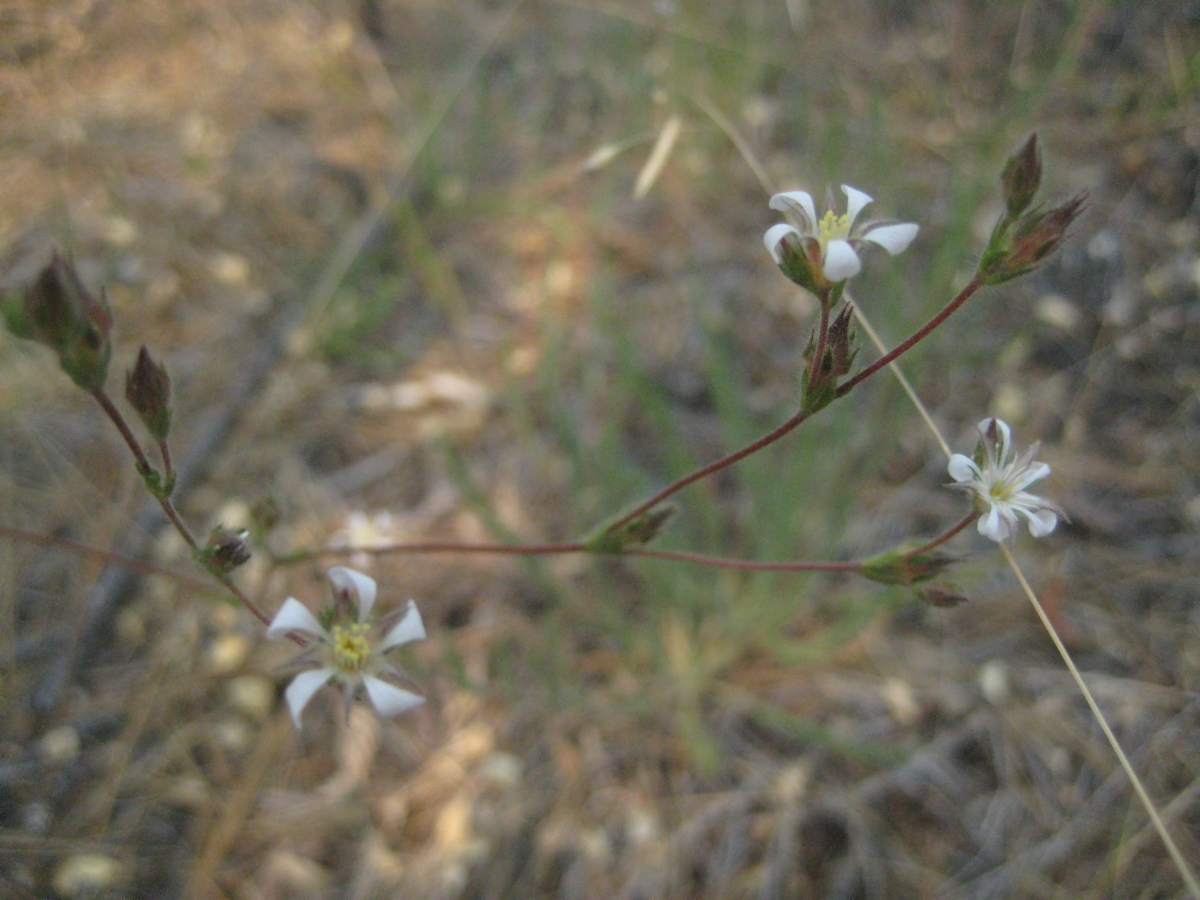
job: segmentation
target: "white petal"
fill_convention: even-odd
[[[799,218],[805,231],[810,234],[815,232],[817,220],[814,201],[810,194],[804,191],[793,191],[775,194],[770,200],[769,204],[770,208],[785,212],[791,212]]]
[[[981,477],[981,472],[972,459],[962,454],[953,454],[948,465],[948,471],[951,477],[957,482],[966,482],[976,480]]]
[[[848,198],[847,209],[846,214],[851,227],[864,207],[874,201],[871,197],[865,193],[857,189],[847,185],[842,185],[841,188]]]
[[[1049,476],[1050,472],[1050,466],[1043,462],[1035,462],[1026,467],[1024,470],[1019,472],[1020,477],[1012,483],[1012,490],[1017,491],[1023,491],[1028,487]]]
[[[364,676],[363,683],[370,700],[379,714],[384,717],[390,717],[402,712],[420,705],[425,702],[424,698],[411,692],[401,689],[373,676]]]
[[[1010,530],[1009,526],[1000,515],[996,506],[992,506],[988,513],[979,519],[977,527],[980,533],[993,541],[1002,542],[1008,537]]]
[[[862,240],[874,243],[884,248],[889,254],[894,255],[901,253],[907,248],[919,231],[919,227],[911,222],[876,226],[866,231],[861,236]]]
[[[295,726],[300,729],[300,718],[303,710],[316,692],[330,681],[335,673],[332,669],[323,668],[299,673],[291,682],[286,690],[285,695]]]
[[[364,574],[346,567],[336,566],[329,570],[328,575],[335,588],[349,592],[356,597],[358,606],[358,622],[366,622],[375,601],[377,587],[375,580]]]
[[[861,270],[861,261],[851,245],[845,240],[835,240],[829,242],[826,248],[824,267],[824,275],[830,282],[839,282],[851,278]]]
[[[405,615],[385,636],[379,646],[379,651],[383,652],[395,647],[412,641],[424,639],[426,635],[421,616],[414,601],[409,600]]]
[[[307,608],[294,598],[288,598],[276,614],[269,626],[266,633],[267,638],[273,640],[281,639],[291,632],[299,632],[309,634],[322,639],[327,638],[327,632]]]
[[[794,227],[788,224],[782,223],[773,226],[767,230],[764,236],[764,243],[766,247],[771,254],[776,264],[781,264],[781,255],[778,248],[780,243],[788,233],[794,234],[799,238],[801,235]]]
[[[1041,509],[1036,511],[1020,510],[1027,517],[1030,532],[1033,537],[1041,537],[1050,534],[1056,527],[1058,518],[1055,512],[1047,509]]]

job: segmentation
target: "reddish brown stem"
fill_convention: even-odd
[[[326,548],[314,551],[310,556],[346,555],[356,553],[379,555],[410,553],[470,553],[528,555],[550,555],[588,552],[588,548],[584,543],[578,542],[555,544],[514,545],[496,544],[440,542],[418,542],[416,543],[400,543],[357,548]]]
[[[735,463],[775,442],[803,423],[810,415],[802,410],[772,431],[743,448],[702,467],[675,481],[647,500],[642,502],[610,526],[610,532],[628,524],[683,488]],[[905,341],[838,387],[835,396],[843,396],[864,380],[897,358],[926,337],[952,314],[984,284],[977,274],[942,310]],[[823,356],[829,309],[829,305],[822,305],[822,324],[818,337],[818,355],[814,359],[814,364]]]
[[[945,307],[916,332],[898,346],[839,386],[834,396],[841,397],[867,378],[902,355],[926,337],[952,314],[984,284],[978,273]]]
[[[952,538],[979,518],[979,513],[973,510],[959,522],[937,537],[913,550],[904,554],[905,558],[911,558],[929,552]]]
[[[808,412],[801,410],[772,431],[739,450],[732,453],[700,468],[672,483],[647,500],[640,504],[609,527],[608,531],[614,531],[633,521],[666,499],[692,483],[729,466],[777,441],[803,423],[809,416]]]
[[[844,571],[855,572],[861,567],[861,563],[855,561],[835,562],[831,561],[825,562],[796,561],[792,562],[764,562],[732,559],[682,551],[658,550],[647,548],[631,548],[624,551],[623,555],[688,562],[720,568],[754,571],[822,571],[831,572]]]
[[[0,525],[0,534],[15,540],[42,546],[58,547],[108,563],[115,563],[143,575],[159,575],[167,577],[194,590],[209,590],[212,585],[155,565],[146,563],[111,551],[107,551],[65,538],[40,534],[6,526]]]
[[[113,423],[134,456],[136,465],[140,474],[153,471],[142,448],[122,415],[103,388],[96,388],[90,392]],[[265,625],[269,625],[271,621],[269,616],[226,576],[212,573],[215,578],[252,614]],[[154,496],[168,519],[188,544],[193,551],[199,551],[199,545],[179,515],[170,498]],[[299,643],[305,643],[294,636],[290,636]]]
[[[170,483],[174,480],[174,472],[172,460],[168,442],[165,439],[158,441],[158,445],[163,463],[165,480]]]

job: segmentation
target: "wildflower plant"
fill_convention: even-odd
[[[855,370],[859,355],[854,308],[845,295],[846,282],[862,271],[862,251],[876,245],[892,256],[905,251],[920,232],[917,223],[859,220],[872,198],[861,190],[843,184],[844,212],[828,197],[820,217],[810,193],[792,190],[771,196],[769,207],[791,216],[795,222],[773,224],[764,235],[765,246],[785,276],[815,296],[821,314],[806,347],[796,412],[767,434],[675,480],[575,542],[548,544],[395,543],[381,546],[341,548],[332,552],[415,553],[583,554],[666,559],[684,563],[745,570],[849,572],[880,583],[906,586],[933,605],[955,605],[966,600],[953,586],[938,582],[956,561],[943,546],[972,524],[1011,560],[1005,541],[1015,536],[1022,518],[1035,538],[1050,534],[1063,514],[1056,504],[1027,491],[1049,475],[1049,466],[1036,460],[1037,445],[1014,456],[1010,427],[996,418],[980,422],[981,439],[974,457],[954,454],[948,472],[968,504],[962,518],[934,537],[912,540],[865,560],[809,561],[752,561],[657,549],[652,545],[676,509],[669,500],[678,492],[776,443],[924,340],[981,289],[1030,273],[1046,261],[1062,244],[1087,202],[1086,192],[1053,206],[1035,202],[1043,174],[1036,136],[1031,136],[1007,161],[999,178],[1005,205],[972,278],[941,310],[894,348]],[[165,367],[143,347],[126,381],[126,399],[158,450],[156,466],[105,388],[112,351],[113,320],[103,293],[90,293],[68,258],[56,252],[31,284],[4,292],[0,305],[12,333],[52,349],[65,373],[100,405],[132,453],[136,470],[201,565],[264,625],[269,639],[291,639],[305,648],[294,662],[302,668],[285,689],[286,702],[297,728],[309,700],[325,685],[339,686],[347,705],[361,693],[381,716],[395,716],[424,702],[420,695],[396,684],[410,681],[386,656],[392,649],[426,636],[415,602],[380,618],[373,617],[377,586],[372,578],[340,565],[328,570],[334,601],[316,616],[295,598],[287,598],[272,617],[232,581],[232,570],[250,558],[247,534],[217,528],[203,544],[194,537],[173,503],[175,480],[168,441],[172,420],[170,380]],[[1064,649],[1059,648],[1197,900],[1200,890]]]
[[[1033,461],[1033,451],[1011,460],[1009,429],[992,419],[976,460],[956,455],[949,471],[972,502],[963,519],[932,539],[912,541],[866,560],[765,562],[727,559],[657,549],[651,546],[677,510],[670,499],[681,490],[775,443],[924,339],[982,287],[1031,271],[1059,247],[1085,203],[1085,194],[1053,208],[1033,204],[1042,176],[1036,137],[1031,137],[1006,164],[1000,178],[1006,204],[974,278],[933,318],[893,350],[855,371],[859,355],[854,306],[845,298],[845,283],[863,269],[862,253],[874,245],[895,256],[907,249],[920,232],[917,223],[862,218],[873,198],[858,188],[843,184],[844,209],[829,191],[820,216],[812,195],[802,189],[774,194],[768,205],[795,221],[770,226],[763,241],[785,276],[817,297],[821,316],[805,347],[798,410],[777,428],[745,446],[686,475],[574,542],[548,545],[398,544],[374,534],[368,543],[341,535],[329,551],[371,555],[389,552],[579,553],[667,558],[713,566],[792,571],[848,571],[877,582],[915,587],[923,597],[959,596],[951,587],[926,585],[954,563],[941,546],[973,522],[994,541],[1011,537],[1018,517],[1026,518],[1035,537],[1050,533],[1062,512],[1024,490],[1047,475],[1049,467]],[[0,306],[13,333],[51,348],[72,380],[94,397],[129,447],[138,474],[202,566],[264,625],[270,638],[288,637],[307,647],[297,663],[312,666],[295,677],[285,693],[295,721],[317,689],[333,681],[349,700],[362,692],[382,715],[393,715],[420,703],[420,697],[385,680],[404,677],[385,658],[390,649],[425,635],[419,614],[411,600],[397,621],[371,618],[377,585],[369,576],[341,566],[329,570],[336,600],[319,618],[289,597],[272,617],[239,589],[231,576],[252,555],[251,535],[218,526],[202,541],[195,538],[174,505],[175,476],[169,443],[173,417],[171,381],[166,366],[143,345],[126,377],[125,399],[148,434],[159,460],[156,466],[105,387],[112,350],[113,321],[103,292],[91,293],[68,258],[56,251],[33,282],[0,296]]]

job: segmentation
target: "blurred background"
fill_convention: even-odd
[[[1057,258],[1033,276],[981,292],[903,364],[954,449],[969,453],[984,414],[1005,417],[1022,447],[1040,439],[1054,474],[1043,486],[1072,519],[1045,540],[1017,540],[1017,554],[1185,853],[1200,860],[1200,210],[1200,4],[1182,0],[929,0],[657,0],[330,0],[4,0],[0,5],[0,242],[10,274],[50,239],[70,250],[90,286],[106,285],[117,320],[112,392],[143,341],[167,360],[178,396],[174,447],[186,477],[180,505],[197,530],[260,523],[264,538],[237,581],[271,612],[289,595],[319,606],[334,556],[288,560],[297,550],[389,540],[571,541],[653,489],[771,429],[796,409],[800,358],[817,306],[777,272],[761,242],[770,190],[855,185],[877,198],[870,212],[922,224],[905,256],[873,255],[852,290],[886,342],[896,345],[964,285],[1001,207],[996,177],[1006,155],[1033,129],[1045,145],[1047,199],[1090,189],[1094,202]],[[658,561],[458,556],[348,557],[378,580],[384,609],[417,598],[430,638],[399,653],[430,702],[385,723],[360,708],[345,722],[332,691],[317,696],[296,734],[279,699],[291,653],[209,587],[177,537],[159,527],[117,435],[42,349],[0,336],[0,524],[139,558],[183,577],[135,577],[73,547],[0,539],[0,895],[15,898],[767,898],[1176,898],[1184,888],[1065,670],[994,547],[971,531],[956,539],[953,581],[971,602],[934,610],[908,591],[844,577],[738,573]],[[762,560],[855,558],[940,531],[964,514],[937,444],[890,374],[882,373],[786,440],[678,496],[681,510],[657,546]]]

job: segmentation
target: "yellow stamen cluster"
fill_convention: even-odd
[[[359,624],[334,625],[331,630],[331,644],[334,664],[343,672],[356,673],[362,670],[371,655],[371,644],[367,635],[368,629],[366,625]]]
[[[848,215],[838,215],[832,210],[828,210],[818,224],[818,239],[822,249],[832,240],[844,240],[849,234],[851,222]]]

